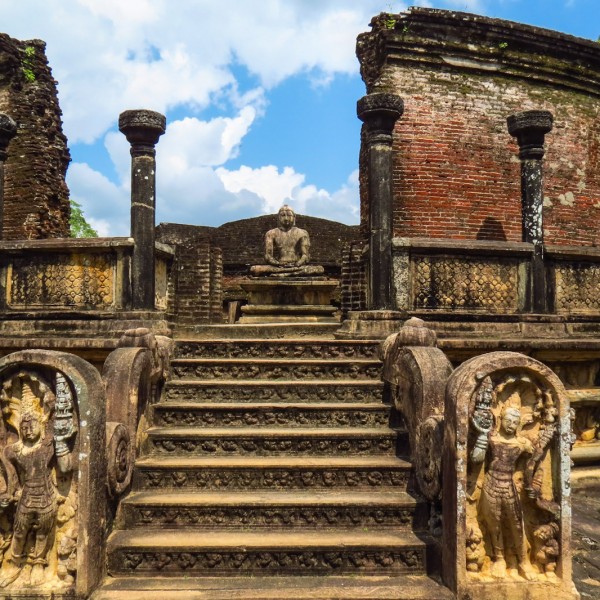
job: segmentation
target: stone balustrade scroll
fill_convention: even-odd
[[[138,328],[125,331],[118,343],[118,347],[106,359],[102,375],[106,391],[107,405],[108,485],[109,492],[112,497],[117,498],[128,488],[131,478],[140,432],[145,429],[147,409],[159,399],[169,367],[173,346],[173,340],[164,336],[156,336],[147,328]]]

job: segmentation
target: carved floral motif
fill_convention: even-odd
[[[283,569],[292,572],[317,572],[356,571],[389,570],[393,572],[407,572],[421,570],[424,566],[423,549],[408,549],[393,551],[366,552],[362,551],[340,551],[318,552],[309,551],[231,552],[204,552],[194,551],[157,553],[153,551],[130,552],[125,549],[113,555],[109,569],[113,572],[130,572],[141,573],[155,571],[162,571],[171,573],[195,571],[252,571],[281,573]]]
[[[259,426],[284,425],[289,427],[324,426],[328,427],[343,426],[374,426],[387,425],[389,421],[388,411],[387,407],[382,406],[376,410],[350,410],[345,411],[304,408],[298,408],[290,410],[279,409],[251,411],[235,411],[216,406],[211,411],[187,409],[180,407],[176,410],[165,405],[165,409],[155,410],[156,423],[162,425],[214,427],[223,426]]]
[[[313,470],[287,470],[283,469],[271,470],[230,470],[226,472],[204,468],[197,471],[174,471],[151,468],[143,468],[139,475],[144,487],[153,489],[162,488],[177,488],[188,489],[199,488],[205,490],[240,489],[254,489],[258,488],[275,489],[291,489],[326,488],[336,484],[359,489],[390,486],[395,487],[405,486],[408,479],[408,471],[398,469],[386,470],[339,470],[333,471]]]
[[[184,379],[194,378],[203,379],[279,379],[297,380],[312,379],[378,379],[380,375],[380,365],[369,363],[341,363],[336,365],[331,363],[315,364],[294,364],[290,363],[262,364],[252,363],[200,364],[178,360],[173,362],[173,373],[175,378]]]
[[[177,358],[199,358],[203,357],[222,358],[281,358],[308,359],[349,358],[377,358],[378,350],[378,344],[355,344],[339,342],[332,344],[317,343],[305,344],[287,344],[248,342],[238,342],[225,344],[208,341],[198,342],[177,342]]]
[[[389,452],[394,448],[394,433],[384,434],[374,439],[347,439],[341,440],[325,439],[317,440],[292,438],[288,439],[266,439],[260,436],[243,440],[220,438],[203,439],[183,438],[155,438],[151,440],[154,451],[158,453],[231,454],[243,455],[252,454],[289,453],[318,455],[334,453],[347,454],[363,454]]]
[[[312,386],[294,386],[282,385],[272,386],[264,385],[258,389],[254,386],[237,385],[229,387],[217,384],[208,386],[203,385],[201,392],[195,385],[173,385],[167,384],[165,391],[165,399],[176,401],[180,400],[184,401],[195,397],[203,401],[219,400],[220,402],[289,401],[299,401],[316,402],[329,399],[344,402],[381,401],[381,385],[378,381],[364,385],[327,386],[323,385]]]
[[[226,514],[222,509],[198,507],[167,508],[148,505],[137,507],[133,516],[140,527],[168,525],[189,526],[195,525],[210,526],[259,526],[281,525],[302,527],[309,525],[313,526],[318,525],[329,526],[333,525],[350,526],[362,525],[367,526],[396,526],[400,524],[411,524],[415,515],[414,509],[373,506],[368,508],[344,507],[325,508],[321,507],[307,508],[296,507],[274,508],[228,508]]]

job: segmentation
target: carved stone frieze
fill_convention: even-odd
[[[409,471],[401,469],[338,469],[332,470],[312,469],[268,469],[264,470],[242,469],[230,469],[226,470],[204,468],[197,470],[171,470],[146,467],[138,470],[137,477],[140,488],[153,489],[166,488],[214,490],[230,489],[234,490],[247,489],[324,489],[338,486],[360,489],[388,487],[401,487],[406,485]]]
[[[384,406],[375,410],[354,409],[350,410],[332,410],[304,408],[280,409],[273,407],[269,410],[234,410],[217,406],[209,410],[204,410],[181,407],[174,409],[162,404],[160,408],[155,410],[155,424],[161,425],[215,427],[234,427],[283,425],[287,427],[337,427],[341,426],[362,427],[386,426],[389,421],[388,409]]]
[[[380,366],[378,362],[331,363],[326,362],[314,364],[309,363],[295,364],[290,362],[261,364],[257,362],[247,363],[232,363],[212,364],[192,362],[185,362],[180,359],[172,362],[174,378],[183,379],[279,379],[294,380],[317,379],[378,379],[380,375]]]
[[[35,258],[15,257],[8,276],[7,291],[7,301],[11,308],[60,306],[67,307],[97,307],[106,308],[114,305],[114,261],[108,255],[50,254],[45,256],[36,254]]]
[[[342,402],[358,402],[381,401],[381,390],[382,386],[380,382],[374,382],[367,385],[346,385],[342,386],[322,385],[282,385],[246,386],[242,384],[233,386],[211,385],[202,385],[201,390],[193,384],[180,385],[167,383],[165,390],[165,399],[169,401],[185,401],[193,398],[199,401],[240,402],[247,402],[270,401],[275,402],[296,401],[317,402],[331,400]]]
[[[177,551],[158,552],[152,551],[130,551],[122,549],[112,554],[108,569],[112,574],[121,573],[134,573],[139,574],[152,572],[177,573],[204,572],[238,572],[287,573],[304,572],[308,573],[363,572],[391,572],[395,573],[417,571],[424,568],[424,551],[420,548],[411,548],[394,551],[366,551],[354,550],[320,552],[316,551],[265,551],[225,552]]]
[[[246,508],[228,507],[190,507],[178,508],[149,506],[136,506],[135,510],[125,506],[125,514],[132,513],[131,518],[138,527],[159,526],[195,526],[236,527],[240,526],[265,527],[276,525],[304,527],[309,526],[315,527],[336,525],[341,526],[395,526],[412,524],[415,519],[415,509],[405,508],[391,508],[374,504],[371,508],[362,508],[354,506],[336,507],[273,507],[269,508],[251,507]]]
[[[322,455],[337,454],[354,454],[352,455],[391,453],[395,447],[395,433],[388,434],[384,433],[373,438],[349,438],[305,439],[294,437],[286,438],[282,436],[270,439],[260,436],[239,438],[235,437],[224,438],[172,437],[158,437],[150,436],[149,441],[152,445],[153,451],[159,454],[230,455],[247,455],[296,454]]]
[[[346,358],[377,359],[378,344],[357,344],[338,342],[332,344],[312,342],[308,343],[246,342],[237,340],[231,343],[221,343],[208,341],[199,342],[185,341],[177,343],[177,358],[200,358],[204,357],[221,358],[278,358],[311,359]]]

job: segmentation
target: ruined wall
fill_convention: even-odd
[[[70,159],[66,138],[62,132],[61,113],[58,103],[56,85],[45,56],[45,43],[39,40],[19,41],[0,33],[0,111],[9,114],[18,125],[18,133],[9,146],[5,174],[4,218],[2,235],[3,239],[34,239],[69,236],[69,193],[64,179]]]
[[[516,144],[507,131],[506,116],[522,110],[545,109],[554,113],[554,130],[546,136],[544,224],[546,243],[594,245],[600,243],[600,48],[597,43],[528,26],[456,12],[417,8],[400,15],[381,15],[372,21],[372,31],[359,37],[357,51],[368,92],[387,91],[403,96],[406,111],[397,123],[394,135],[394,232],[395,236],[521,241],[520,170]],[[364,226],[368,203],[366,181],[361,177],[362,218]]]

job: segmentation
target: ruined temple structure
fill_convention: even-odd
[[[149,110],[127,110],[119,116],[119,128],[131,146],[131,236],[126,238],[67,240],[60,218],[44,235],[21,233],[0,243],[0,598],[47,600],[359,600],[576,600],[596,576],[573,560],[571,493],[600,486],[600,266],[599,237],[600,45],[528,26],[460,13],[417,8],[402,14],[376,16],[356,45],[367,93],[356,104],[363,126],[360,158],[361,224],[357,229],[283,211],[214,228],[177,224],[155,225],[155,148],[167,126],[165,116]],[[7,102],[0,105],[0,187],[6,227],[13,206],[21,206],[10,157],[30,142],[22,128],[26,108]],[[8,97],[3,90],[42,92],[42,45],[0,38],[13,62],[12,79],[0,79],[0,103]],[[58,108],[50,102],[48,129],[35,132],[35,141],[50,134],[59,147]],[[23,80],[24,56],[34,61],[35,82]],[[59,198],[64,190],[60,182],[49,185]]]
[[[4,167],[4,203],[0,228],[0,240],[59,238],[68,237],[70,208],[68,198],[69,192],[64,179],[70,159],[66,138],[62,131],[61,113],[58,102],[56,84],[45,56],[45,43],[40,40],[19,41],[0,33],[0,112],[9,115],[19,126],[10,134],[15,136],[11,143],[11,151]],[[4,136],[5,127],[1,127],[0,136]]]

